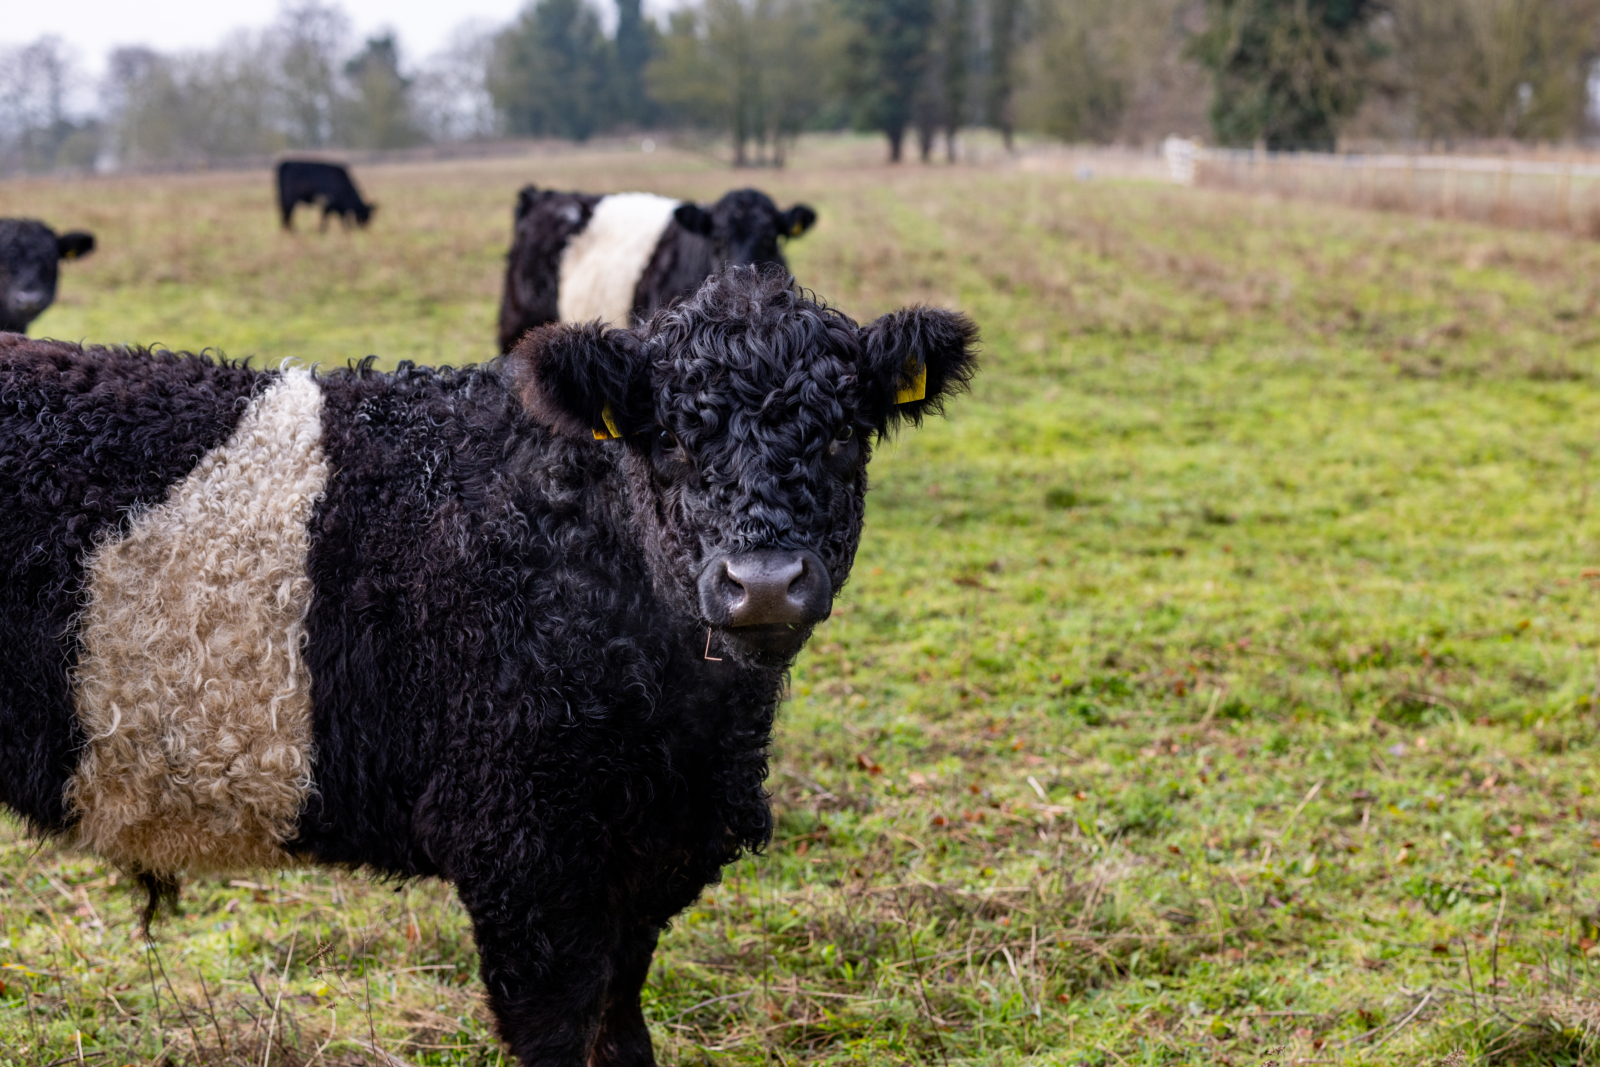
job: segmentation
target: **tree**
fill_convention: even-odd
[[[918,135],[920,159],[925,163],[929,161],[936,135],[945,132],[948,158],[953,163],[956,157],[955,132],[964,124],[968,73],[968,59],[972,38],[972,0],[939,0],[922,81],[913,108]]]
[[[1585,124],[1591,71],[1600,40],[1600,0],[1398,0],[1394,9],[1394,32],[1401,85],[1414,111],[1416,132],[1423,137],[1506,137],[1553,140],[1582,134]]]
[[[274,153],[289,144],[287,118],[275,93],[277,49],[259,36],[240,31],[227,37],[215,50],[164,55],[145,48],[122,48],[112,52],[101,91],[112,149],[121,165],[196,164],[215,159]]]
[[[656,107],[646,90],[645,72],[658,47],[658,34],[653,22],[643,18],[641,0],[618,0],[618,21],[615,39],[617,62],[617,87],[620,116],[625,120],[641,126],[648,126],[654,122]]]
[[[411,95],[413,81],[401,74],[398,45],[393,33],[367,39],[364,49],[346,62],[343,69],[352,92],[341,108],[341,142],[352,147],[375,148],[403,148],[419,143],[423,139],[413,111]]]
[[[536,136],[554,136],[583,140],[618,120],[614,75],[616,62],[613,44],[604,36],[597,13],[582,0],[537,0],[523,9],[516,21],[496,38],[488,81],[489,91],[509,133]]]
[[[944,15],[941,52],[944,124],[948,162],[955,163],[957,158],[956,135],[965,123],[969,82],[969,57],[972,46],[972,0],[948,0],[948,6]]]
[[[1382,0],[1208,0],[1209,25],[1193,42],[1193,54],[1212,74],[1215,88],[1210,118],[1216,138],[1223,144],[1244,146],[1263,141],[1269,149],[1333,149],[1340,122],[1352,116],[1362,101],[1365,71],[1377,52],[1368,31],[1372,18],[1382,9]]]
[[[487,81],[494,50],[495,32],[482,24],[470,22],[457,27],[444,47],[426,59],[416,81],[414,92],[414,104],[418,120],[428,138],[437,141],[463,140],[491,136],[497,127],[494,103],[488,89]]]
[[[1046,8],[1040,12],[1038,42],[1031,56],[1032,67],[1023,78],[1017,109],[1020,119],[1030,127],[1070,141],[1110,142],[1119,135],[1121,122],[1138,76],[1138,61],[1159,52],[1162,42],[1138,30],[1151,24],[1162,24],[1151,0],[1073,0]]]
[[[699,7],[674,11],[658,55],[646,74],[651,94],[677,119],[727,132],[733,141],[735,166],[767,161],[782,166],[790,142],[819,110],[822,100],[817,51],[821,37],[819,13],[814,0],[703,0]]]
[[[928,68],[936,11],[934,0],[841,0],[845,12],[853,21],[855,30],[849,48],[846,90],[855,105],[856,121],[862,127],[882,131],[888,139],[890,163],[901,161],[904,135],[914,116],[914,108]],[[994,0],[999,3],[1014,3],[1018,0]]]
[[[72,56],[61,38],[47,35],[26,46],[0,49],[0,170],[47,170],[57,166],[86,166],[94,160],[98,144],[98,128],[92,121],[74,122],[66,111],[66,95],[77,74]]]
[[[312,0],[284,7],[272,31],[279,51],[276,66],[278,96],[282,99],[291,144],[297,147],[322,147],[333,142],[340,97],[339,59],[349,35],[349,21],[342,9]]]
[[[989,0],[989,68],[986,98],[988,122],[1001,131],[1006,150],[1012,151],[1015,125],[1013,98],[1017,84],[1017,49],[1023,15],[1022,0]]]

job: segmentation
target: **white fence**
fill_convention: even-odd
[[[1193,148],[1189,183],[1214,188],[1235,188],[1511,226],[1551,229],[1600,238],[1600,164],[1581,159],[1547,159],[1519,157],[1467,157],[1446,155],[1281,153]],[[1165,151],[1171,179],[1182,182],[1183,151],[1169,143]]]

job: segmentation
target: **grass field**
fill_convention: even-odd
[[[781,200],[807,199],[822,221],[790,254],[801,281],[858,318],[916,300],[961,306],[983,326],[986,369],[950,417],[879,451],[865,537],[852,583],[795,668],[771,777],[780,830],[767,855],[740,862],[666,937],[645,995],[665,1064],[1563,1064],[1600,1058],[1595,959],[1600,939],[1600,500],[1593,500],[1600,415],[1600,248],[1579,241],[1229,194],[1005,169],[835,166],[802,156],[798,168],[755,176]],[[479,995],[467,921],[444,884],[386,885],[324,869],[196,882],[148,949],[113,871],[0,830],[0,1064],[501,1064]],[[277,233],[264,174],[0,184],[0,210],[97,230],[101,251],[65,268],[60,299],[34,334],[222,349],[231,357],[474,361],[488,356],[512,194],[521,182],[711,197],[745,178],[666,150],[379,168],[358,175],[382,206],[370,233]]]

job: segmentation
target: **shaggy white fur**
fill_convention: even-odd
[[[75,679],[76,707],[89,742],[66,794],[79,816],[75,842],[133,869],[164,873],[275,865],[291,861],[281,844],[292,834],[312,777],[309,676],[302,662],[303,624],[313,590],[307,573],[308,523],[330,473],[320,445],[322,392],[304,370],[286,372],[255,398],[227,443],[209,452],[162,504],[136,516],[126,537],[100,547],[89,564],[87,605],[81,622],[82,653]]]
[[[680,201],[645,193],[628,193],[606,196],[596,204],[587,227],[570,240],[561,258],[558,292],[558,313],[561,322],[589,322],[597,319],[622,329],[630,326],[635,289]]]

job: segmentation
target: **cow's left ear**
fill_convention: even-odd
[[[861,352],[856,372],[863,387],[864,412],[882,435],[904,420],[918,426],[927,413],[942,413],[944,398],[965,388],[975,370],[978,328],[965,314],[936,308],[916,307],[895,311],[859,329]]]
[[[84,231],[73,231],[57,236],[57,248],[59,258],[67,260],[76,259],[93,251],[95,247],[95,239],[93,235]]]
[[[634,334],[595,322],[578,325],[548,324],[529,331],[507,357],[514,387],[530,417],[562,435],[585,439],[604,439],[622,437],[648,427],[654,421],[648,385],[648,355]]]
[[[817,217],[816,211],[806,204],[797,204],[780,216],[780,231],[783,236],[793,238],[801,236],[815,224]]]
[[[536,186],[530,184],[519,190],[517,201],[514,210],[514,222],[520,221],[532,210],[537,200],[538,190]]]

